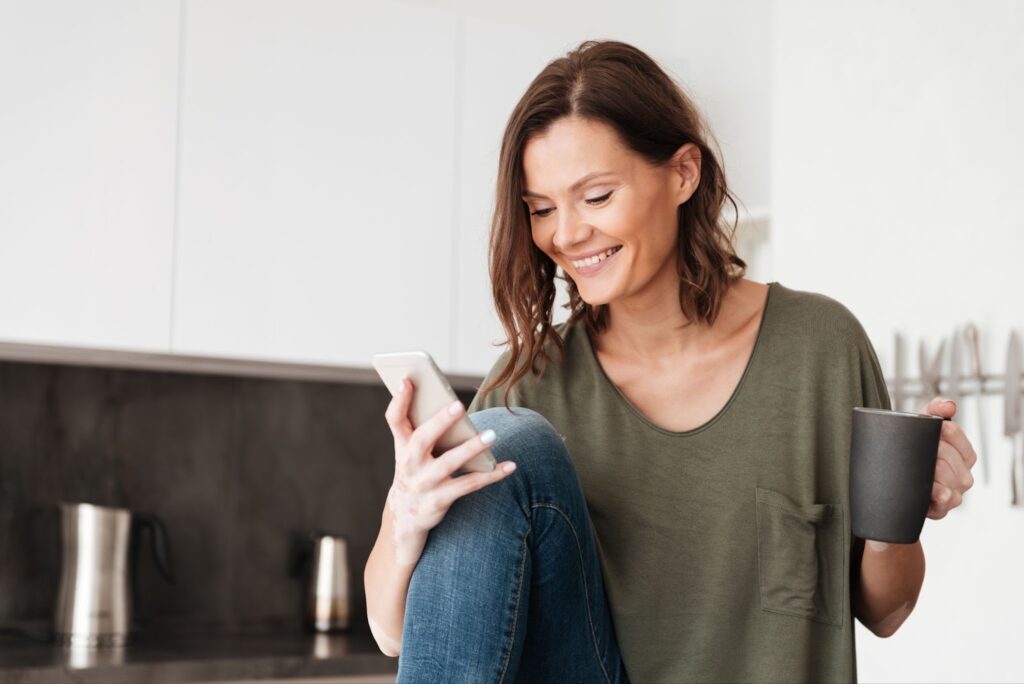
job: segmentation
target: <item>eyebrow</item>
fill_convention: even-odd
[[[596,178],[608,175],[613,175],[614,172],[610,171],[600,171],[585,175],[570,186],[570,191],[574,191],[586,183]],[[524,190],[523,197],[540,198],[546,198],[544,195],[527,190]]]

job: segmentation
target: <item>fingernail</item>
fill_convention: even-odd
[[[404,392],[407,378],[403,378],[400,382],[400,384],[396,394],[400,394]]]
[[[496,434],[492,429],[487,429],[482,433],[480,438],[482,443],[487,444],[493,443],[496,439]]]
[[[508,462],[510,463],[506,463],[502,466],[502,470],[507,473],[513,472],[516,468],[516,464],[512,462]]]
[[[456,401],[449,406],[448,409],[449,414],[453,415],[458,415],[462,411],[463,407],[462,403],[460,401]]]

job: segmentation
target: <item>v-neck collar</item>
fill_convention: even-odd
[[[582,324],[578,331],[585,339],[585,344],[593,364],[597,368],[602,381],[617,395],[619,400],[648,428],[662,434],[672,437],[684,438],[700,433],[716,424],[729,410],[736,401],[759,355],[759,350],[764,344],[766,322],[772,312],[773,293],[779,284],[772,280],[768,285],[765,303],[754,345],[742,375],[726,404],[710,419],[698,427],[684,431],[671,431],[656,425],[640,412],[609,377],[601,364],[590,336]]]

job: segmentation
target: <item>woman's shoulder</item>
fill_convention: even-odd
[[[551,330],[561,343],[552,338],[546,340],[544,348],[546,359],[538,360],[537,372],[528,372],[510,386],[508,379],[496,386],[484,398],[479,392],[470,409],[486,408],[505,404],[505,394],[508,389],[508,405],[513,406],[530,407],[536,400],[565,377],[566,358],[575,355],[574,349],[580,342],[578,325],[566,321],[553,324]],[[498,357],[483,380],[480,386],[485,387],[504,372],[512,357],[511,349],[506,348]],[[516,359],[517,366],[524,365],[526,358]]]
[[[776,282],[772,293],[775,322],[786,330],[790,336],[804,337],[809,341],[844,341],[854,343],[859,343],[866,338],[866,333],[860,321],[849,307],[837,299],[821,292],[791,288]]]
[[[809,368],[827,368],[834,372],[846,367],[852,375],[859,375],[864,368],[876,368],[880,366],[874,347],[862,323],[851,309],[839,299],[820,292],[789,288],[776,283],[770,304],[773,308],[771,322],[770,346],[775,348],[769,353],[777,360],[779,372],[804,372]]]
[[[798,363],[805,369],[808,365],[828,368],[832,376],[845,369],[860,387],[862,405],[889,409],[890,405],[884,373],[876,351],[863,325],[850,308],[836,298],[817,292],[796,290],[779,286],[779,315],[776,320],[786,329],[790,349],[796,348],[800,353],[787,355],[792,359],[799,359]]]

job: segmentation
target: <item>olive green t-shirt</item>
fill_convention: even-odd
[[[680,433],[659,428],[638,412],[603,372],[583,324],[555,327],[567,346],[564,359],[555,354],[539,380],[530,374],[515,385],[508,402],[543,413],[564,438],[579,475],[594,528],[611,615],[627,673],[633,682],[856,682],[854,627],[851,605],[851,538],[848,489],[852,407],[891,408],[877,356],[861,324],[844,305],[822,294],[795,290],[771,281],[755,344],[741,379],[725,406],[703,426]],[[469,410],[503,405],[503,385],[482,400],[478,393]],[[504,366],[507,351],[490,373]]]

